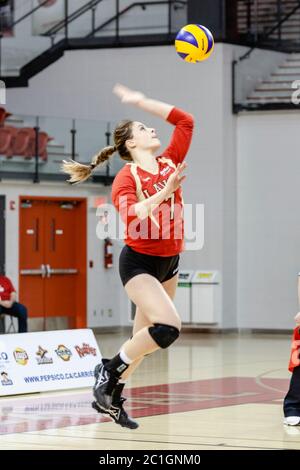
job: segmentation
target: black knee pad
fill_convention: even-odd
[[[179,336],[179,331],[176,327],[168,325],[156,323],[155,322],[154,326],[149,327],[149,333],[153,339],[157,344],[160,348],[164,349],[170,346]]]

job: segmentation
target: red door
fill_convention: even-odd
[[[69,327],[86,327],[86,201],[82,199],[39,199],[22,197],[20,213],[20,299],[28,308],[30,317],[44,317],[45,321],[48,317],[69,317]]]
[[[44,316],[44,280],[46,275],[44,260],[44,205],[43,201],[22,199],[20,206],[20,213],[21,217],[20,230],[20,250],[19,254],[20,274],[19,283],[20,296],[20,301],[29,307],[31,317],[39,317]]]

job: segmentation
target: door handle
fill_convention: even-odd
[[[50,268],[52,267],[48,264],[45,265],[47,276],[47,278],[51,277],[53,275],[73,274],[77,274],[78,272],[78,270],[74,268],[65,269],[63,268]]]
[[[45,278],[46,276],[46,267],[43,263],[41,266],[42,276],[42,278]]]
[[[49,278],[51,277],[51,268],[49,264],[47,264],[45,265],[46,271],[46,277]]]
[[[79,272],[77,271],[79,270],[70,268],[68,269],[52,268],[51,270],[51,274],[76,274]]]
[[[42,264],[40,268],[41,269],[21,269],[20,272],[21,275],[30,276],[40,276],[43,278],[45,277],[46,273],[46,266]]]

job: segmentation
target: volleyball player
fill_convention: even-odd
[[[63,170],[71,176],[68,181],[73,184],[86,180],[94,169],[107,160],[116,152],[127,162],[115,177],[112,187],[112,201],[125,223],[125,244],[119,257],[119,271],[122,282],[129,298],[136,306],[133,334],[122,346],[118,353],[111,360],[105,359],[95,369],[96,382],[93,391],[95,399],[93,406],[100,412],[107,413],[120,425],[134,429],[139,425],[130,418],[124,410],[122,393],[126,380],[146,356],[161,348],[167,348],[179,337],[181,326],[180,318],[173,302],[178,280],[179,260],[180,254],[184,249],[183,204],[181,184],[185,178],[183,171],[186,166],[184,160],[191,142],[194,122],[193,116],[174,106],[150,99],[140,92],[131,90],[119,84],[114,87],[114,92],[124,104],[131,104],[172,124],[175,128],[170,142],[167,148],[159,154],[161,144],[155,129],[137,121],[126,120],[121,122],[114,131],[114,145],[106,147],[96,155],[89,166],[72,161],[64,162]]]

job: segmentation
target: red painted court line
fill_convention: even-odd
[[[259,384],[254,377],[228,377],[224,378],[139,387],[128,389],[125,394],[128,399],[126,408],[134,418],[222,407],[253,403],[270,403],[283,398],[288,388],[289,381],[285,379],[261,379]],[[17,398],[13,400],[4,398],[0,399],[0,434],[22,433],[32,431],[36,431],[105,422],[108,419],[97,413],[91,408],[92,396],[91,392],[77,394],[73,392],[70,396],[65,395],[49,397],[33,395],[29,399]]]

